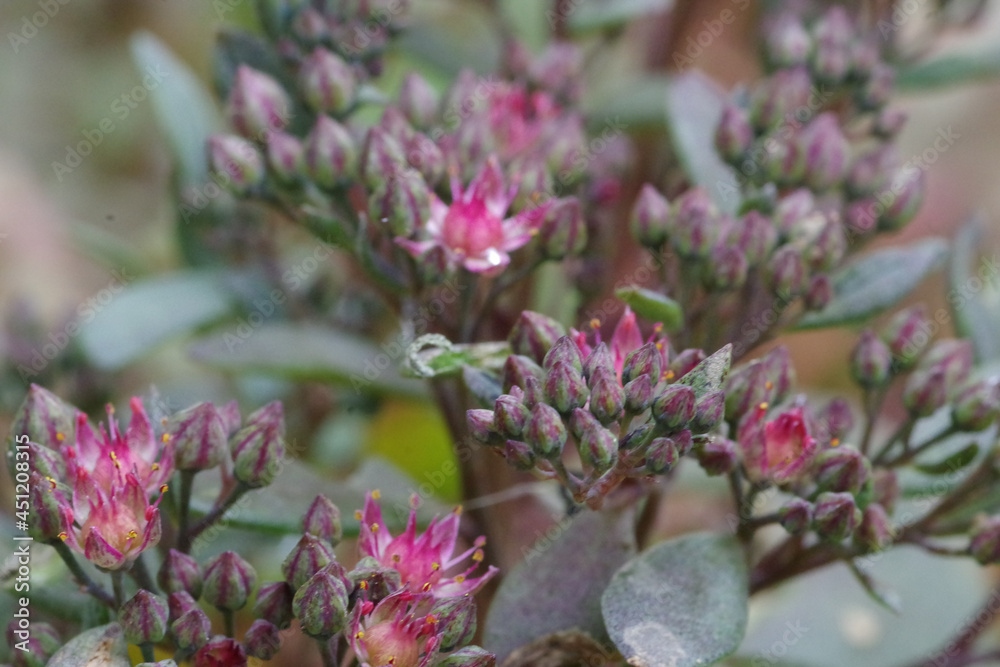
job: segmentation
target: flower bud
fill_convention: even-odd
[[[625,393],[613,371],[609,371],[602,368],[595,372],[590,379],[590,396],[589,407],[592,412],[602,424],[608,424],[621,417],[625,402]]]
[[[750,119],[755,127],[763,132],[775,129],[790,117],[801,123],[802,112],[810,112],[809,100],[813,85],[812,78],[805,67],[798,66],[777,71],[757,86],[751,95],[750,104]]]
[[[724,291],[739,289],[746,280],[749,264],[744,254],[739,248],[722,244],[714,246],[702,278],[706,287],[711,290]]]
[[[760,155],[763,171],[751,174],[755,177],[752,182],[761,186],[768,181],[784,186],[792,186],[800,184],[805,176],[806,162],[806,152],[805,145],[800,141],[776,141],[768,137],[757,143],[758,149],[754,151],[754,155]],[[798,138],[804,133],[800,132]]]
[[[722,391],[708,392],[696,401],[695,408],[695,413],[689,425],[690,430],[694,433],[699,434],[708,433],[719,425],[723,419],[725,411],[725,397]]]
[[[862,514],[855,504],[854,497],[849,493],[842,493],[824,492],[819,495],[816,501],[813,520],[813,528],[821,539],[833,542],[838,542],[852,535],[862,518]]]
[[[773,290],[779,297],[788,299],[796,297],[805,291],[808,278],[800,251],[789,243],[777,249],[773,255],[770,263],[771,275],[771,285]]]
[[[587,239],[586,224],[581,211],[579,200],[573,197],[554,200],[543,218],[539,231],[538,237],[543,255],[549,259],[560,260],[570,255],[580,254],[586,245]]]
[[[305,148],[304,157],[306,171],[310,178],[323,188],[330,189],[352,177],[357,169],[357,151],[353,137],[345,127],[328,116],[320,114],[304,143]]]
[[[496,656],[482,648],[475,646],[470,646],[458,650],[444,656],[436,663],[436,667],[496,667]]]
[[[540,365],[557,340],[566,335],[565,327],[555,320],[541,314],[530,311],[523,311],[508,336],[508,340],[514,353],[528,357]]]
[[[687,385],[673,384],[665,387],[654,400],[652,406],[652,417],[670,432],[686,427],[688,423],[695,417],[696,397],[694,390]]]
[[[870,389],[882,386],[888,382],[891,374],[892,354],[890,348],[869,329],[863,332],[851,355],[850,367],[852,375],[856,382],[863,387]]]
[[[694,448],[695,456],[707,475],[712,476],[727,474],[733,470],[738,462],[738,448],[735,442],[725,438],[714,438],[698,445]]]
[[[247,656],[241,644],[234,639],[220,635],[216,635],[200,648],[194,656],[192,662],[197,667],[212,667],[224,665],[235,667],[242,667],[247,665]]]
[[[401,588],[401,576],[399,571],[391,567],[383,566],[375,557],[367,556],[358,561],[354,569],[347,574],[348,580],[348,589],[360,588],[366,591],[367,600],[376,603]]]
[[[981,514],[974,522],[970,534],[969,552],[976,561],[983,565],[988,565],[1000,562],[1000,517],[995,516],[989,517]]]
[[[771,403],[779,403],[785,400],[789,394],[795,382],[795,371],[791,364],[790,358],[787,347],[781,345],[768,352],[761,360],[764,366],[767,381],[765,387],[769,392],[766,400]]]
[[[799,18],[791,14],[787,14],[778,18],[767,32],[764,43],[767,59],[773,68],[785,68],[806,63],[812,48],[812,39]]]
[[[280,84],[271,77],[246,65],[240,65],[237,70],[228,99],[228,114],[230,123],[244,138],[262,140],[268,132],[283,129],[291,118],[291,103],[286,92]]]
[[[827,40],[817,40],[815,46],[812,62],[812,67],[817,79],[828,84],[839,84],[847,74],[851,64],[850,54],[847,49],[840,45]]]
[[[654,394],[654,381],[647,375],[643,375],[634,379],[626,384],[623,389],[625,398],[625,406],[628,411],[637,414],[643,412],[651,406],[655,397]]]
[[[569,336],[562,336],[555,341],[551,348],[546,354],[543,360],[542,365],[545,370],[550,370],[556,362],[568,362],[578,373],[583,371],[583,366],[580,354],[579,349]]]
[[[328,638],[345,628],[347,620],[348,594],[342,577],[328,568],[324,568],[307,580],[295,594],[292,605],[295,616],[299,621],[303,631],[310,636],[318,638]]]
[[[174,549],[170,549],[160,566],[157,576],[157,581],[161,588],[168,594],[185,591],[196,599],[201,596],[203,581],[202,571],[196,560],[189,555]]]
[[[949,387],[946,374],[943,368],[938,367],[928,370],[919,370],[914,372],[909,379],[903,392],[903,403],[914,417],[928,417],[946,404]]]
[[[600,370],[615,373],[614,361],[610,352],[607,346],[604,342],[599,342],[583,362],[583,374],[588,381]]]
[[[706,357],[705,351],[698,349],[688,349],[680,352],[670,363],[669,372],[673,374],[671,379],[676,380],[681,379],[690,371],[699,365]]]
[[[622,382],[627,383],[641,376],[647,376],[654,380],[659,380],[662,369],[663,354],[657,343],[649,342],[627,354],[625,358],[622,373]]]
[[[930,343],[932,331],[931,325],[924,314],[923,306],[915,306],[902,311],[895,315],[881,332],[881,337],[889,347],[895,366],[900,370],[910,369]]]
[[[784,504],[777,512],[779,524],[789,533],[793,535],[800,535],[806,532],[809,528],[812,522],[814,509],[813,505],[805,499],[794,497]]]
[[[818,416],[818,421],[821,426],[821,433],[825,439],[835,445],[853,429],[855,421],[852,411],[846,400],[838,398],[831,401]]]
[[[123,604],[118,615],[118,621],[122,628],[126,643],[138,645],[158,643],[165,636],[167,627],[168,615],[168,606],[164,601],[148,591],[140,589],[134,596]]]
[[[228,454],[228,437],[225,424],[217,409],[210,403],[199,403],[169,417],[164,428],[174,446],[175,458],[175,466],[180,470],[197,471],[210,469],[219,465]]]
[[[498,444],[499,439],[499,435],[493,428],[494,418],[494,414],[493,410],[483,409],[469,409],[466,413],[469,430],[474,439],[483,444],[490,445]]]
[[[370,198],[369,207],[372,219],[386,226],[393,235],[406,238],[410,236],[430,218],[430,207],[431,197],[430,190],[420,173],[412,169],[399,169],[375,189]]]
[[[27,435],[30,442],[40,445],[47,449],[58,450],[65,441],[73,442],[75,438],[76,409],[49,391],[33,383],[29,388],[24,400],[14,414],[11,429],[11,443],[14,437]],[[40,471],[44,475],[62,479],[63,475],[52,475],[45,471]],[[63,467],[60,463],[60,473]]]
[[[568,361],[557,361],[547,372],[544,386],[546,401],[562,414],[567,414],[586,403],[588,391],[581,372]],[[551,351],[546,360],[552,355]]]
[[[804,304],[806,309],[810,311],[821,311],[828,305],[834,296],[834,292],[832,282],[830,278],[827,274],[822,274],[811,277],[808,289],[804,297]]]
[[[187,651],[196,650],[207,644],[211,631],[211,622],[205,612],[199,608],[194,608],[181,615],[171,623],[170,627],[178,647]]]
[[[923,202],[925,183],[924,171],[914,166],[910,166],[897,171],[887,187],[875,193],[874,197],[882,208],[882,212],[878,219],[878,226],[879,230],[892,231],[900,229],[907,225],[915,216]]]
[[[757,210],[753,210],[746,213],[736,225],[738,235],[735,241],[746,260],[748,266],[757,266],[769,257],[777,242],[777,232],[772,221]]]
[[[427,129],[436,121],[440,104],[438,95],[425,79],[415,72],[410,72],[404,77],[399,94],[399,107],[413,126],[420,129]]]
[[[37,472],[31,472],[29,476],[29,535],[38,540],[53,540],[70,531],[73,522],[72,504],[67,497],[71,495],[68,490],[65,495],[52,478],[45,479]]]
[[[286,581],[264,583],[259,589],[253,609],[254,616],[267,621],[281,629],[288,628],[293,617],[292,602],[295,592]]]
[[[493,426],[493,430],[500,434],[504,438],[519,438],[523,432],[530,416],[530,411],[519,399],[512,395],[505,394],[498,397],[495,402]]]
[[[644,468],[647,473],[655,475],[660,474],[664,474],[673,469],[680,456],[677,446],[674,440],[670,438],[655,438],[649,444],[645,452],[645,459]]]
[[[289,184],[295,183],[300,179],[304,169],[304,147],[301,141],[295,136],[279,131],[267,134],[266,155],[268,168],[278,181]]]
[[[6,631],[7,646],[12,650],[12,667],[43,667],[48,664],[49,660],[64,644],[52,626],[46,623],[33,622],[28,630],[24,629],[16,617],[8,625]]]
[[[243,643],[248,657],[264,660],[269,660],[277,654],[281,641],[278,627],[266,620],[255,620],[244,636]]]
[[[212,170],[217,174],[220,181],[228,190],[238,195],[246,193],[263,181],[265,170],[262,156],[254,144],[237,136],[229,135],[216,135],[209,138],[207,147]]]
[[[855,199],[871,195],[883,188],[888,182],[889,176],[895,169],[898,164],[898,157],[893,144],[883,144],[859,157],[852,165],[845,182],[846,189]]]
[[[366,185],[373,189],[377,188],[380,183],[391,178],[395,172],[408,166],[404,150],[400,142],[382,127],[372,127],[367,134],[362,152],[361,165],[361,174]]]
[[[754,407],[767,399],[766,379],[766,369],[763,363],[755,360],[742,367],[730,372],[727,376],[724,387],[725,399],[725,419],[735,423]]]
[[[994,423],[1000,415],[1000,382],[996,377],[988,380],[975,382],[968,385],[957,394],[952,407],[952,417],[955,427],[962,431],[973,432],[984,430]]]
[[[196,609],[200,609],[194,598],[187,591],[180,591],[169,594],[168,599],[169,621],[172,623],[189,611]]]
[[[306,45],[315,45],[331,38],[330,25],[322,12],[296,0],[283,0],[282,4],[287,5],[283,8],[286,15],[292,14],[289,32],[295,37],[297,42]]]
[[[673,234],[671,240],[675,248],[680,255],[691,258],[704,258],[708,256],[719,235],[718,211],[705,190],[701,186],[685,192],[678,200]]]
[[[504,444],[504,456],[508,463],[515,469],[525,471],[535,468],[536,456],[531,446],[525,442],[516,440],[507,440]]]
[[[895,83],[895,69],[888,64],[879,62],[872,67],[867,79],[861,87],[856,89],[855,102],[862,111],[874,111],[882,108],[887,104],[892,95]]]
[[[236,479],[253,488],[268,486],[280,471],[285,451],[284,439],[285,427],[283,413],[280,402],[274,402],[250,415],[245,426],[232,437],[230,444],[233,460],[235,464],[234,472]]]
[[[339,508],[325,496],[321,494],[316,497],[306,512],[303,519],[303,532],[320,538],[334,548],[343,538],[343,530]]]
[[[812,243],[808,251],[808,264],[815,271],[829,271],[839,266],[846,252],[847,246],[847,240],[841,223],[835,219],[827,219],[816,236],[812,239]]]
[[[872,130],[873,134],[878,138],[886,140],[891,140],[895,137],[905,124],[907,119],[907,113],[899,109],[884,108],[877,113],[874,120]]]
[[[251,565],[234,552],[227,551],[211,559],[204,567],[204,599],[214,606],[222,610],[237,611],[245,606],[256,584],[257,574]]]
[[[568,437],[566,426],[556,409],[544,403],[537,403],[532,410],[526,431],[526,439],[532,446],[535,453],[542,458],[559,457]]]
[[[871,502],[881,505],[890,513],[894,511],[896,501],[899,497],[900,493],[898,478],[895,471],[884,468],[876,468],[873,473],[873,486]]]
[[[437,619],[438,623],[436,627],[437,635],[440,639],[439,651],[448,652],[460,647],[464,646],[473,640],[477,629],[476,605],[473,596],[459,596],[439,599],[431,609],[431,614]]]
[[[618,443],[616,436],[606,428],[595,422],[589,425],[578,438],[578,452],[584,464],[592,468],[597,476],[602,474],[614,466],[617,459]]]
[[[815,480],[820,491],[846,492],[857,495],[868,478],[870,465],[861,453],[850,447],[843,446],[825,450],[818,455],[815,460]]]
[[[714,138],[716,147],[723,160],[731,164],[738,164],[753,143],[754,135],[746,110],[734,104],[727,104],[724,108]]]
[[[298,81],[303,97],[311,109],[319,113],[327,113],[340,114],[347,110],[354,102],[357,83],[351,67],[338,56],[321,47],[315,49],[302,63]]]
[[[880,504],[872,503],[865,508],[860,525],[854,535],[854,543],[865,552],[880,552],[893,542],[894,530],[886,511]]]
[[[823,191],[839,183],[844,177],[847,168],[848,144],[842,132],[836,116],[833,112],[826,112],[816,117],[806,126],[797,139],[798,143],[805,155],[805,180],[814,190]]]
[[[794,228],[803,220],[813,215],[816,209],[814,194],[806,188],[800,188],[786,195],[777,203],[774,213],[774,224],[783,236],[789,236]]]
[[[311,534],[307,534],[302,537],[283,562],[282,567],[282,572],[290,586],[296,590],[315,574],[335,561],[335,555],[330,545],[320,537]]]
[[[648,183],[643,186],[631,212],[630,226],[633,237],[642,245],[652,248],[658,248],[666,241],[669,233],[671,221],[671,213],[669,204],[666,198]]]

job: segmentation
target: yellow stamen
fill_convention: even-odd
[[[49,483],[51,488],[55,489],[57,485],[56,481],[52,478],[50,477],[46,477],[46,479]]]
[[[68,534],[65,532],[61,532],[57,535],[62,541],[66,541],[68,538]]]
[[[381,497],[380,490],[374,490],[371,495],[374,500],[379,500]]]
[[[360,510],[356,510],[354,514],[355,519],[359,521],[362,519],[362,514]]]
[[[169,488],[169,487],[167,484],[163,484],[160,488],[160,490],[161,494],[167,492]]]
[[[592,318],[590,321],[590,327],[593,329],[598,329],[601,325],[601,321],[597,318]]]
[[[440,564],[436,562],[432,562],[432,569],[435,570],[435,571],[440,569]]]
[[[56,437],[58,441],[62,442],[65,438],[64,434],[60,432],[57,432]]]
[[[833,438],[830,443],[831,447],[835,447],[839,446],[840,442],[841,441],[837,438]]]
[[[363,639],[365,635],[364,631],[358,631],[355,636],[356,639]]]
[[[482,551],[480,550],[475,551],[471,559],[475,562],[480,562],[484,559],[484,555]]]
[[[379,528],[379,524],[375,523],[371,524],[370,529],[373,532],[378,532]]]
[[[370,587],[369,586],[368,582],[364,580],[360,582],[359,586],[362,590],[366,590]]]
[[[125,536],[129,539],[136,539],[138,536],[137,532],[134,530],[130,530]]]
[[[675,375],[674,371],[670,370],[668,370],[663,374],[665,379],[669,381],[674,379]]]
[[[459,583],[460,584],[464,582],[466,578],[464,575],[459,575],[454,578],[455,583]]]
[[[159,471],[160,469],[160,467],[158,463],[153,463],[151,467],[152,471]]]
[[[766,380],[765,386],[766,390],[771,390],[773,387],[773,382],[769,380],[767,382]]]
[[[761,402],[758,406],[760,410],[767,410],[769,406],[770,405],[766,402]]]
[[[400,562],[401,558],[399,554],[393,554],[391,558],[392,558],[392,561],[396,563]]]
[[[658,334],[662,332],[663,328],[663,324],[661,323],[657,323],[654,327],[654,333]]]
[[[164,433],[162,436],[162,441],[163,443],[167,443],[170,439],[171,437],[168,433]]]
[[[428,581],[426,584],[425,582],[421,588],[422,591],[425,592],[429,591],[431,587],[431,585]]]
[[[662,350],[663,348],[663,342],[661,341],[657,341],[659,342],[655,343],[655,346],[657,350]]]

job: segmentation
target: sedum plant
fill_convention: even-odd
[[[244,418],[236,401],[172,409],[155,399],[132,398],[127,425],[109,407],[106,427],[40,385],[32,383],[11,427],[7,462],[18,491],[17,526],[34,546],[54,550],[77,586],[101,606],[81,633],[62,642],[53,626],[12,620],[7,633],[15,665],[129,664],[128,645],[148,664],[239,665],[274,659],[290,644],[317,664],[368,667],[779,664],[744,649],[751,601],[791,580],[828,566],[844,567],[878,607],[900,608],[872,567],[897,546],[989,565],[1000,561],[997,446],[1000,387],[986,304],[953,301],[957,338],[946,338],[922,306],[896,307],[947,254],[944,239],[886,245],[918,213],[926,188],[924,168],[898,156],[906,114],[893,105],[895,77],[922,73],[895,30],[895,6],[822,3],[742,7],[759,51],[761,76],[726,93],[698,70],[674,72],[665,91],[671,142],[647,147],[619,116],[599,117],[587,103],[588,66],[619,43],[622,26],[657,3],[631,3],[620,15],[599,3],[554,3],[549,44],[534,52],[519,42],[501,3],[482,2],[502,51],[489,75],[465,67],[446,80],[400,66],[412,9],[404,2],[264,0],[256,4],[260,32],[222,35],[215,63],[227,130],[203,138],[207,163],[179,154],[176,190],[186,261],[244,276],[240,326],[200,333],[194,356],[208,367],[283,375],[297,384],[334,383],[360,405],[391,392],[419,391],[443,417],[455,455],[437,475],[458,475],[467,508],[427,519],[435,491],[420,491],[385,514],[380,491],[345,484],[359,510],[345,518],[325,494],[294,508],[301,520],[266,529],[295,538],[282,563],[261,563],[251,541],[223,538],[227,524],[257,529],[248,499],[267,504],[295,485],[284,414],[306,393],[267,403]],[[856,325],[856,343],[841,365],[850,393],[805,391],[782,339],[789,331]],[[700,530],[670,528],[674,489],[686,484],[720,490],[727,510]],[[913,664],[975,665],[995,659],[975,625]],[[340,259],[341,278],[282,268],[281,244],[298,242]],[[972,233],[960,231],[951,268],[960,281]],[[660,168],[640,173],[635,165],[652,151]],[[139,61],[160,48],[138,41]],[[200,551],[218,538],[229,548]],[[707,512],[721,502],[701,494]]]

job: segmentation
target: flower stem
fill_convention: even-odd
[[[151,576],[141,553],[136,559],[130,571],[130,573],[137,585],[141,588],[154,593],[158,592],[158,588]]]
[[[183,553],[188,553],[190,549],[192,540],[189,534],[190,510],[190,505],[192,493],[193,481],[196,471],[186,470],[180,471],[180,490],[178,528],[178,549]]]
[[[115,604],[115,609],[120,609],[124,602],[123,571],[121,570],[115,570],[110,573],[111,577],[113,591]]]
[[[79,585],[85,588],[87,592],[107,607],[115,609],[115,598],[102,587],[91,579],[81,566],[68,546],[59,539],[49,542],[55,549]]]
[[[221,609],[226,636],[231,637],[235,637],[235,632],[234,611],[227,609]]]
[[[140,645],[140,649],[142,656],[144,662],[155,662],[155,654],[154,645],[150,642],[145,642]]]
[[[321,639],[316,639],[322,661],[323,667],[339,667],[340,662],[337,655],[339,643],[339,634],[327,640]]]
[[[192,526],[188,532],[186,541],[184,545],[189,550],[196,538],[203,532],[222,517],[225,513],[230,508],[251,488],[240,481],[227,498],[220,504],[216,506],[198,522]]]

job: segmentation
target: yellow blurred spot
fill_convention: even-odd
[[[455,583],[459,583],[459,584],[464,582],[466,578],[464,575],[457,575],[454,579]]]
[[[601,322],[598,318],[594,318],[590,320],[590,327],[593,329],[597,329],[601,326]]]
[[[135,539],[138,537],[138,533],[134,530],[130,530],[125,536],[129,539]]]
[[[57,441],[58,441],[62,442],[65,438],[64,434],[60,432],[57,432],[56,437]]]
[[[163,443],[167,443],[171,438],[171,437],[168,433],[164,433],[162,436],[162,441]]]
[[[440,564],[436,562],[432,562],[432,569],[435,570],[435,571],[440,569]]]
[[[371,524],[370,529],[373,532],[378,532],[380,528],[378,523],[375,523]]]
[[[837,438],[833,438],[830,443],[831,447],[835,447],[839,446],[840,442],[841,441]]]
[[[376,490],[372,491],[371,495],[374,500],[380,500],[381,496],[380,490],[376,489]]]
[[[153,463],[151,467],[152,471],[159,471],[160,469],[160,467],[158,463]]]
[[[766,390],[771,390],[773,387],[773,382],[769,380],[767,382],[766,380],[765,386]]]
[[[430,590],[431,586],[429,582],[425,583],[424,583],[421,589],[424,593]]]
[[[761,402],[758,406],[760,410],[767,410],[769,406],[770,405],[766,402]]]
[[[354,514],[355,519],[359,521],[362,519],[362,513],[360,510],[356,510]]]
[[[484,555],[483,551],[479,550],[478,550],[472,555],[472,560],[476,562],[480,562],[484,560]]]
[[[162,493],[166,493],[168,491],[169,487],[167,484],[163,484],[160,488],[161,495]]]
[[[359,583],[359,588],[363,590],[367,590],[369,587],[369,585],[367,581],[364,580]]]
[[[66,541],[68,538],[68,534],[65,532],[61,532],[57,535],[62,541]]]

